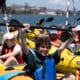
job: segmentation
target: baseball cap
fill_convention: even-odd
[[[4,44],[4,42],[8,39],[13,39],[14,37],[14,35],[9,32],[8,32],[4,34],[3,37],[2,43]]]
[[[48,30],[49,34],[58,34],[58,31],[56,30]]]

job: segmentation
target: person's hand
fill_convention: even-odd
[[[17,29],[14,33],[14,37],[17,37],[19,33]]]
[[[1,56],[0,55],[0,59],[3,59],[5,57]]]
[[[29,30],[30,26],[30,24],[23,24],[24,26],[25,27],[20,30],[23,32],[27,30]]]
[[[73,28],[72,29],[73,33],[74,32],[80,31],[80,26],[78,25],[77,27]]]
[[[24,28],[29,27],[30,27],[30,24],[26,23],[23,24]]]

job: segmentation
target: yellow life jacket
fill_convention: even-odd
[[[30,32],[28,33],[26,33],[26,37],[31,40],[33,40],[36,36],[34,33]]]
[[[48,54],[51,54],[55,52],[58,48],[52,45],[50,49]]]
[[[35,42],[27,38],[26,37],[26,41],[29,48],[35,48]]]
[[[37,35],[42,34],[47,34],[47,31],[45,30],[41,30],[43,29],[39,30],[41,29],[34,29],[33,33]]]

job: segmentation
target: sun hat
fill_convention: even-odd
[[[49,34],[58,34],[58,31],[56,30],[48,30]]]
[[[4,42],[8,39],[13,39],[14,37],[14,35],[9,32],[8,32],[4,34],[3,37],[2,43],[4,44]]]

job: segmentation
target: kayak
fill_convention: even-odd
[[[25,64],[19,65],[12,67],[6,67],[0,64],[0,80],[35,80],[33,78],[28,75],[27,74],[25,70],[24,71]],[[56,75],[56,79],[60,79],[61,77],[65,75],[66,74],[58,73]],[[40,77],[40,74],[42,73],[38,72],[41,73],[37,75]],[[40,70],[41,69],[37,70],[40,71]],[[48,69],[48,66],[47,67]],[[50,70],[49,69],[49,71],[50,71]],[[51,72],[52,74],[52,71]],[[45,79],[44,78],[44,80],[45,80]],[[46,78],[46,80],[47,80],[47,79]]]
[[[0,80],[34,80],[26,73],[28,72],[23,70],[25,66],[24,64],[12,67],[6,67],[0,64]]]
[[[58,69],[56,70],[62,73],[70,73],[68,72],[72,73],[76,73],[76,70],[79,69],[80,69],[80,56],[76,55],[75,55],[70,51],[67,49],[66,49],[62,52],[60,60],[61,61],[57,64],[56,68]]]
[[[59,72],[65,74],[70,72],[71,73],[76,73],[76,70],[79,69],[80,71],[80,56],[78,55],[74,55],[69,49],[65,49],[61,54],[60,61],[56,66],[57,72]],[[50,55],[51,53],[56,51],[57,49],[57,47],[52,46],[49,52]]]
[[[25,72],[18,70],[12,70],[8,71],[1,71],[0,76],[0,80],[19,80],[17,79],[22,80],[33,80],[33,79],[25,74]],[[4,74],[1,74],[2,73]]]

